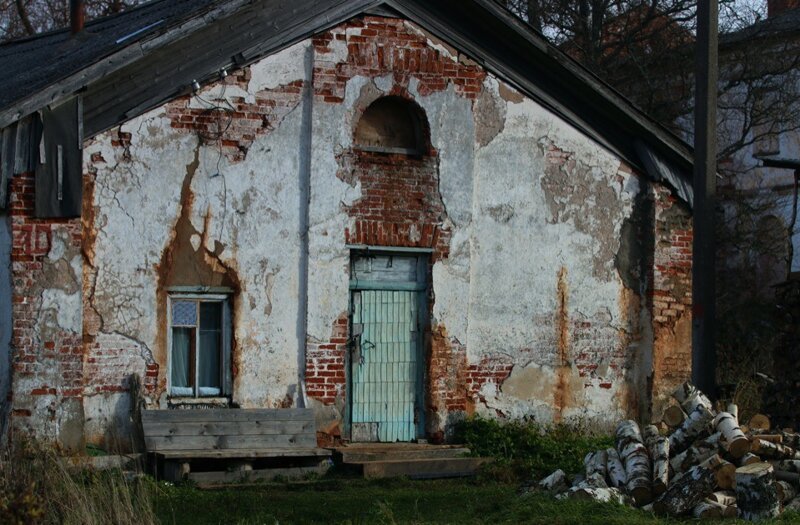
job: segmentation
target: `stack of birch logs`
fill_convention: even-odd
[[[589,453],[584,459],[585,472],[570,480],[560,469],[539,482],[539,488],[556,494],[558,498],[570,498],[622,503],[650,510],[658,514],[675,516],[692,515],[698,518],[740,517],[752,521],[775,517],[785,510],[800,511],[800,434],[788,429],[771,430],[769,418],[762,415],[754,416],[745,426],[739,423],[737,405],[729,404],[726,411],[716,411],[710,400],[692,384],[686,382],[673,393],[676,403],[665,410],[662,423],[641,427],[633,420],[622,421],[616,426],[615,447]]]

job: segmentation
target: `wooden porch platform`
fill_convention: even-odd
[[[469,457],[470,449],[459,445],[438,445],[407,443],[358,443],[332,448],[334,462],[342,468],[371,479],[393,477],[406,477],[414,479],[426,479],[473,476],[481,466],[492,460],[488,458]]]

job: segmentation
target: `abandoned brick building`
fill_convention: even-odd
[[[88,24],[81,32],[60,31],[0,46],[4,74],[0,94],[0,174],[0,377],[5,435],[27,432],[73,447],[129,436],[130,377],[138,375],[149,408],[309,406],[315,410],[320,440],[443,440],[464,414],[609,423],[624,415],[643,416],[689,373],[691,320],[691,156],[687,147],[490,0],[294,0],[162,0]]]

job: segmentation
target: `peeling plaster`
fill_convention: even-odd
[[[174,130],[162,107],[125,123],[119,131],[132,134],[127,152],[112,145],[113,133],[102,134],[86,146],[86,158],[109,158],[109,162],[90,165],[95,174],[94,207],[98,211],[93,219],[97,237],[92,248],[95,280],[91,302],[103,321],[97,342],[103,344],[105,332],[127,339],[132,361],[128,371],[144,375],[144,366],[152,359],[161,364],[156,399],[166,385],[166,331],[158,322],[165,297],[157,294],[160,285],[157,267],[164,249],[177,239],[175,229],[186,203],[190,202],[187,245],[198,252],[209,265],[234,269],[241,281],[240,298],[234,301],[234,402],[243,407],[282,406],[290,386],[296,383],[297,365],[293,349],[297,348],[293,326],[296,315],[299,256],[297,189],[299,162],[297,148],[300,132],[301,111],[294,110],[283,116],[267,134],[257,135],[244,160],[236,163],[218,155],[214,144],[202,145],[196,135]],[[292,74],[293,55],[307,45],[298,45],[270,58],[269,64],[285,64],[278,79],[268,75],[271,66],[259,64],[250,81],[251,91],[303,79]],[[114,421],[113,409],[93,400],[89,416]],[[125,406],[112,395],[106,402]],[[186,166],[193,166],[192,176],[187,178]]]
[[[9,219],[5,213],[0,213],[0,399],[6,400],[11,384],[11,347],[12,321],[11,262],[10,257],[12,244]],[[7,418],[10,403],[2,402],[0,406],[0,447],[5,443]]]
[[[507,379],[480,384],[474,411],[494,416],[605,420],[628,414],[628,391],[641,374],[630,356],[649,349],[641,340],[638,296],[629,294],[615,260],[625,249],[621,240],[641,190],[635,176],[620,170],[620,160],[539,105],[496,78],[488,76],[475,102],[457,93],[453,84],[423,96],[412,74],[406,92],[425,112],[438,162],[439,192],[446,211],[443,226],[451,232],[449,256],[432,265],[433,326],[447,327],[444,352],[455,347],[456,379],[464,367],[486,362],[509,363]],[[167,352],[161,255],[177,242],[186,242],[186,259],[237,275],[234,308],[234,403],[246,408],[287,406],[299,395],[296,321],[301,261],[299,190],[303,101],[275,119],[266,133],[256,135],[244,158],[233,162],[194,134],[174,129],[164,107],[158,108],[86,144],[86,158],[108,159],[87,165],[93,176],[92,213],[84,217],[94,238],[84,246],[87,300],[102,322],[94,342],[123,348],[115,374],[143,373],[149,363],[161,364],[154,398],[165,397]],[[394,75],[371,78],[355,75],[346,82],[342,102],[328,103],[315,97],[311,110],[311,124],[307,346],[330,340],[332,327],[349,308],[349,249],[344,245],[345,231],[355,227],[346,210],[362,197],[362,187],[342,164],[352,147],[352,129],[363,104],[397,88]],[[226,95],[257,101],[258,92],[303,80],[306,41],[252,65],[247,88],[229,86]],[[87,377],[86,427],[94,434],[120,422],[126,394],[92,395],[92,382],[103,378]],[[341,422],[344,397],[331,407],[310,401],[320,421],[333,428]],[[327,44],[330,52],[317,52],[316,65],[347,61],[347,42],[334,39]],[[446,408],[437,407],[439,421],[427,423],[440,430],[452,419]],[[127,149],[111,144],[118,132],[131,134]],[[222,93],[218,85],[207,88],[210,95]],[[66,318],[54,322],[72,325]]]
[[[505,101],[501,97],[499,91],[499,84],[497,80],[490,76],[484,83],[484,89],[476,101],[474,110],[475,116],[475,127],[477,131],[476,138],[479,148],[482,148],[492,141],[503,129],[505,125],[506,109]]]
[[[305,56],[311,41],[303,41],[289,47],[281,52],[271,55],[254,63],[250,68],[251,78],[246,92],[253,93],[268,89],[273,89],[305,77]]]

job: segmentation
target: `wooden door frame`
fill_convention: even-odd
[[[433,250],[416,248],[351,246],[348,267],[350,275],[348,306],[348,343],[345,355],[345,404],[343,418],[343,435],[352,442],[352,401],[353,377],[352,368],[353,334],[354,294],[364,290],[409,291],[416,292],[418,325],[417,336],[417,360],[419,364],[417,372],[417,386],[415,396],[416,439],[425,438],[426,393],[425,388],[427,377],[429,351],[426,350],[431,338],[427,336],[430,323],[427,300],[430,283],[428,267]],[[357,258],[372,255],[394,255],[400,257],[417,257],[418,279],[417,283],[378,283],[353,280],[353,264]]]

